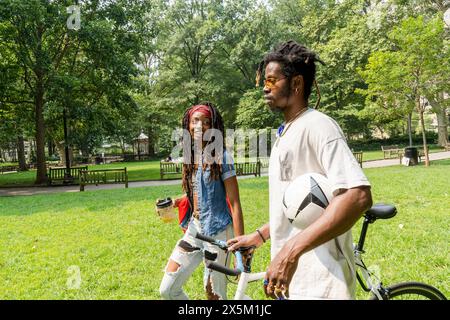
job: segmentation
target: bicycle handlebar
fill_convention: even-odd
[[[237,265],[235,269],[232,269],[220,264],[213,262],[206,262],[206,266],[211,269],[231,276],[237,276],[243,272],[244,268],[242,256],[241,252],[239,250],[232,252],[236,255]],[[195,237],[198,239],[205,241],[217,246],[223,250],[227,250],[229,245],[224,241],[215,239],[208,236],[202,235],[204,234],[197,233]]]
[[[217,240],[211,237],[204,235],[200,233],[196,233],[196,238],[210,243],[217,246],[222,249],[225,250],[227,250],[228,246],[226,242],[225,241]]]

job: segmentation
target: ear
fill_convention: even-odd
[[[298,75],[292,78],[292,86],[293,90],[297,93],[303,92],[304,90],[304,80],[302,75]]]

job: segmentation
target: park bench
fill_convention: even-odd
[[[354,151],[352,152],[357,161],[361,167],[362,168],[363,151],[355,152]]]
[[[256,162],[250,162],[236,163],[234,164],[236,173],[237,177],[238,176],[250,175],[261,176],[261,160]],[[160,161],[160,173],[161,181],[166,175],[177,174],[182,174],[182,163],[172,162],[166,162]]]
[[[261,168],[264,168],[265,169],[269,167],[269,163],[270,159],[269,157],[262,157],[260,158],[259,159],[259,160],[261,164]]]
[[[258,162],[250,162],[236,163],[234,164],[236,173],[237,177],[238,176],[250,175],[261,176],[261,161],[256,161]]]
[[[122,156],[105,156],[103,159],[103,163],[107,163],[105,164],[117,162],[122,162],[124,161],[124,157]]]
[[[127,168],[108,169],[84,170],[80,171],[80,191],[84,191],[86,185],[93,184],[97,186],[100,184],[111,184],[124,183],[126,188],[128,188],[128,177]]]
[[[61,181],[63,183],[76,183],[79,181],[80,177],[80,171],[82,170],[86,170],[89,168],[86,166],[80,166],[78,167],[72,167],[70,168],[70,172],[71,178],[68,179],[66,176],[66,169],[65,167],[61,167],[57,168],[51,167],[48,169],[47,176],[47,184],[50,185],[57,181]]]
[[[445,150],[446,151],[450,151],[450,143],[448,143],[444,146]]]
[[[163,179],[165,175],[180,174],[182,173],[182,169],[183,163],[179,162],[169,162],[161,161],[160,164],[160,176],[161,180]]]
[[[383,150],[383,155],[384,159],[389,159],[393,158],[398,157],[400,152],[404,150],[397,145],[390,145],[388,146],[381,146],[382,152]]]
[[[19,171],[19,166],[15,165],[11,166],[1,166],[0,169],[0,173],[2,174],[6,172],[15,172]]]

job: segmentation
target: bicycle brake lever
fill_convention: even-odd
[[[256,246],[249,246],[245,247],[240,247],[237,249],[238,251],[243,252],[251,250],[256,248]]]

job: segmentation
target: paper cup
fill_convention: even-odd
[[[163,222],[169,222],[173,221],[176,217],[176,214],[173,206],[173,202],[171,198],[168,198],[164,199],[158,199],[156,203],[156,212]]]

